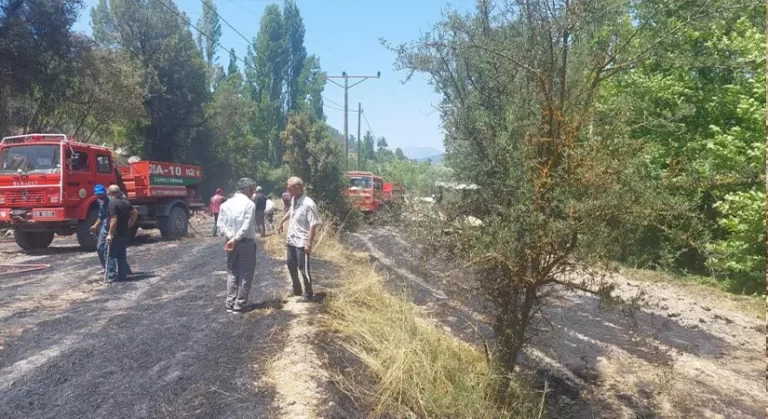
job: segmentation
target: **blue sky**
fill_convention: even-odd
[[[409,83],[401,84],[407,73],[393,71],[394,55],[380,45],[379,38],[383,37],[395,44],[417,39],[421,33],[429,30],[433,24],[440,21],[443,8],[450,4],[452,8],[464,11],[471,10],[475,0],[454,0],[449,3],[443,0],[297,0],[306,28],[305,44],[309,53],[318,55],[323,69],[333,76],[344,71],[351,75],[374,75],[381,70],[381,78],[368,80],[349,90],[349,108],[356,110],[360,101],[374,135],[386,137],[391,148],[430,147],[443,150],[440,119],[432,106],[440,101],[425,77],[416,75]],[[256,35],[262,13],[266,5],[273,3],[282,5],[282,1],[256,0],[216,0],[219,14],[249,39]],[[244,57],[248,43],[222,22],[222,46],[235,48],[238,57]],[[203,6],[199,0],[175,0],[195,25]],[[337,107],[333,102],[343,105],[343,89],[328,82],[324,95],[327,105]],[[74,28],[90,33],[90,9],[98,0],[85,0],[86,8]],[[328,123],[343,133],[343,112],[326,107]],[[357,113],[349,112],[349,132],[354,136],[357,131]],[[222,50],[218,57],[226,67],[229,55]],[[362,133],[367,129],[367,123],[362,120]]]

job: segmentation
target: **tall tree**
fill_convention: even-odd
[[[380,151],[387,148],[388,146],[388,144],[385,137],[381,137],[376,140],[376,145],[377,151]]]
[[[200,30],[197,37],[198,46],[208,66],[208,70],[209,84],[212,90],[215,83],[222,77],[221,70],[217,62],[217,54],[218,46],[222,33],[221,24],[217,12],[217,8],[213,0],[202,0],[202,12],[197,25]]]
[[[258,106],[262,121],[258,129],[267,141],[269,155],[267,159],[276,167],[281,164],[283,155],[283,146],[280,138],[280,134],[285,121],[282,103],[284,83],[286,79],[286,69],[288,62],[288,56],[284,33],[284,25],[279,6],[273,4],[266,7],[260,23],[260,28],[254,43],[255,47],[249,49],[246,61],[248,65],[246,72],[246,79],[251,89],[252,97]]]
[[[373,160],[375,157],[375,141],[374,137],[370,131],[366,131],[366,132],[363,138],[362,145],[362,157],[368,160]]]
[[[198,46],[206,61],[209,66],[213,66],[216,61],[218,45],[222,34],[221,24],[217,12],[217,8],[213,0],[202,0],[203,6],[201,15],[198,21],[197,26],[200,30],[197,37]]]
[[[145,141],[139,145],[145,157],[161,160],[198,160],[202,149],[196,142],[199,137],[191,134],[204,123],[204,105],[210,97],[206,74],[206,66],[190,31],[174,3],[166,0],[101,0],[91,11],[94,38],[104,47],[118,49],[126,54],[140,71],[144,90],[144,104],[149,121],[135,124]]]
[[[229,62],[227,72],[227,77],[231,76],[234,74],[239,73],[239,67],[237,63],[237,57],[234,48],[231,48],[229,54]]]
[[[304,67],[306,63],[307,55],[306,49],[304,45],[305,29],[301,15],[297,6],[295,0],[286,0],[284,4],[284,29],[285,39],[288,54],[286,70],[286,112],[297,111],[304,101],[300,97],[302,89],[300,84]]]
[[[299,93],[300,99],[304,102],[307,109],[309,109],[317,120],[325,120],[322,95],[325,86],[326,80],[320,66],[320,62],[318,56],[311,55],[306,58],[300,77],[299,86]]]

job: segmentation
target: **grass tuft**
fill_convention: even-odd
[[[381,278],[368,262],[345,266],[341,286],[327,304],[329,315],[325,326],[342,337],[341,346],[362,361],[379,382],[375,397],[374,415],[392,414],[399,418],[407,415],[434,418],[541,418],[541,408],[522,383],[515,381],[515,388],[510,389],[506,407],[498,406],[493,397],[498,382],[484,355],[475,348],[447,334],[422,317],[415,306],[403,297],[390,294],[384,289]],[[358,388],[353,381],[344,387],[351,389]]]

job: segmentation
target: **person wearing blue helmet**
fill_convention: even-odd
[[[102,269],[102,274],[106,266],[106,255],[105,257],[107,231],[108,207],[109,199],[106,193],[106,188],[102,184],[97,184],[94,188],[93,194],[98,198],[99,204],[99,210],[98,217],[94,225],[90,227],[91,233],[98,235],[97,252]]]
[[[99,199],[99,214],[96,223],[92,226],[90,228],[91,233],[98,235],[97,248],[97,252],[101,267],[100,273],[103,274],[106,267],[106,240],[108,233],[109,221],[108,223],[109,215],[108,211],[109,203],[109,198],[105,186],[101,184],[97,184],[94,188],[93,194]],[[129,266],[128,273],[132,273]]]

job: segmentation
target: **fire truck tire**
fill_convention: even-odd
[[[53,240],[54,236],[54,232],[30,232],[16,231],[14,235],[17,244],[24,250],[30,250],[47,248]]]
[[[89,210],[86,220],[83,220],[78,223],[77,231],[76,233],[78,242],[82,250],[87,251],[95,251],[97,246],[97,237],[90,232],[90,227],[95,224],[98,217],[98,208],[94,207]]]
[[[162,217],[159,222],[159,227],[162,237],[166,239],[175,239],[181,237],[187,236],[189,223],[188,222],[188,215],[184,208],[177,206],[172,208],[167,217]]]

